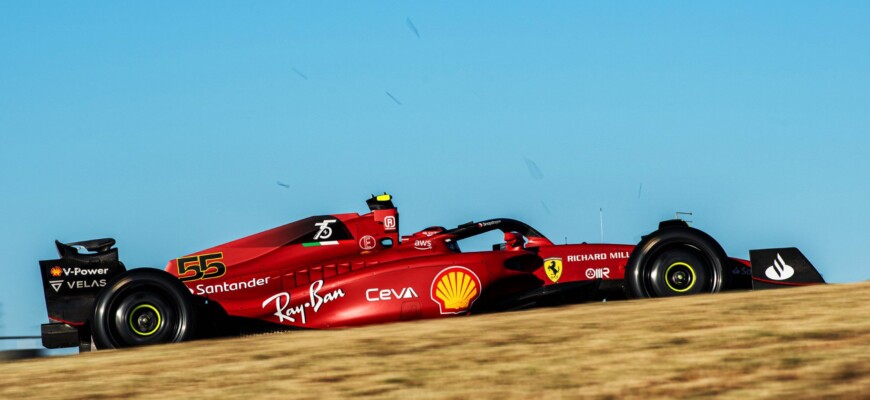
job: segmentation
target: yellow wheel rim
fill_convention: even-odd
[[[683,262],[677,262],[672,264],[666,269],[665,276],[665,281],[667,285],[672,291],[676,292],[681,293],[685,292],[689,290],[695,285],[696,279],[695,273],[693,268],[689,265]],[[683,266],[687,268],[691,274],[692,279],[690,285],[683,289],[678,289],[672,286],[669,279],[667,279],[670,270],[677,266]]]
[[[129,325],[133,332],[141,336],[149,336],[153,334],[160,328],[162,321],[160,312],[153,306],[149,304],[142,304],[135,307],[130,313],[129,321]],[[152,330],[146,332],[142,332],[137,329],[134,324],[133,319],[134,314],[139,310],[144,308],[148,309],[154,312],[157,317],[157,322]]]

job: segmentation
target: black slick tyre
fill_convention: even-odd
[[[625,279],[627,295],[631,298],[645,298],[679,296],[706,293],[716,293],[728,286],[726,281],[731,275],[727,273],[728,259],[723,249],[712,237],[701,231],[684,225],[664,227],[644,237],[631,254],[626,267]]]
[[[128,271],[112,280],[100,293],[96,299],[92,323],[94,343],[98,349],[119,348],[186,341],[194,338],[196,325],[196,308],[189,290],[176,278],[161,270],[149,268],[142,268]]]

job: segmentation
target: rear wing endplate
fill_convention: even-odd
[[[127,270],[119,260],[117,248],[113,247],[116,242],[112,239],[98,239],[71,243],[55,242],[60,258],[53,260],[43,260],[39,262],[47,311],[50,323],[42,326],[43,345],[48,348],[69,347],[77,345],[76,337],[89,340],[89,321],[93,312],[93,307],[96,297],[100,291],[113,278]]]

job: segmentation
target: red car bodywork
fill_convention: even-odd
[[[460,315],[602,299],[643,298],[687,295],[743,289],[767,289],[825,283],[823,277],[796,247],[749,250],[751,262],[728,257],[715,239],[679,220],[660,221],[658,229],[643,237],[637,245],[603,244],[555,244],[526,223],[506,218],[467,223],[451,229],[433,226],[407,236],[399,236],[399,215],[388,194],[367,200],[371,212],[314,216],[169,261],[164,271],[148,268],[127,269],[119,258],[114,239],[107,238],[68,243],[55,242],[60,258],[39,261],[49,321],[41,326],[43,345],[52,348],[79,346],[81,352],[90,350],[92,341],[99,348],[117,348],[192,340],[200,338],[289,329],[320,329]],[[462,252],[468,238],[484,238],[489,231],[501,231],[504,242],[493,245],[492,250]]]

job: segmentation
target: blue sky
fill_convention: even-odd
[[[599,241],[599,207],[604,209],[606,242],[632,243],[677,211],[692,211],[693,225],[714,235],[732,256],[748,258],[748,249],[798,245],[830,282],[853,282],[870,278],[865,252],[868,242],[870,183],[870,2],[623,2],[448,2],[234,3],[208,2],[47,3],[3,2],[0,6],[0,253],[0,335],[35,334],[46,319],[36,260],[54,257],[53,242],[115,237],[126,265],[163,267],[169,259],[314,214],[365,211],[364,199],[371,193],[394,193],[406,235],[429,225],[453,226],[473,219],[509,217],[525,220],[556,241]],[[533,177],[524,159],[534,160],[543,178]]]

